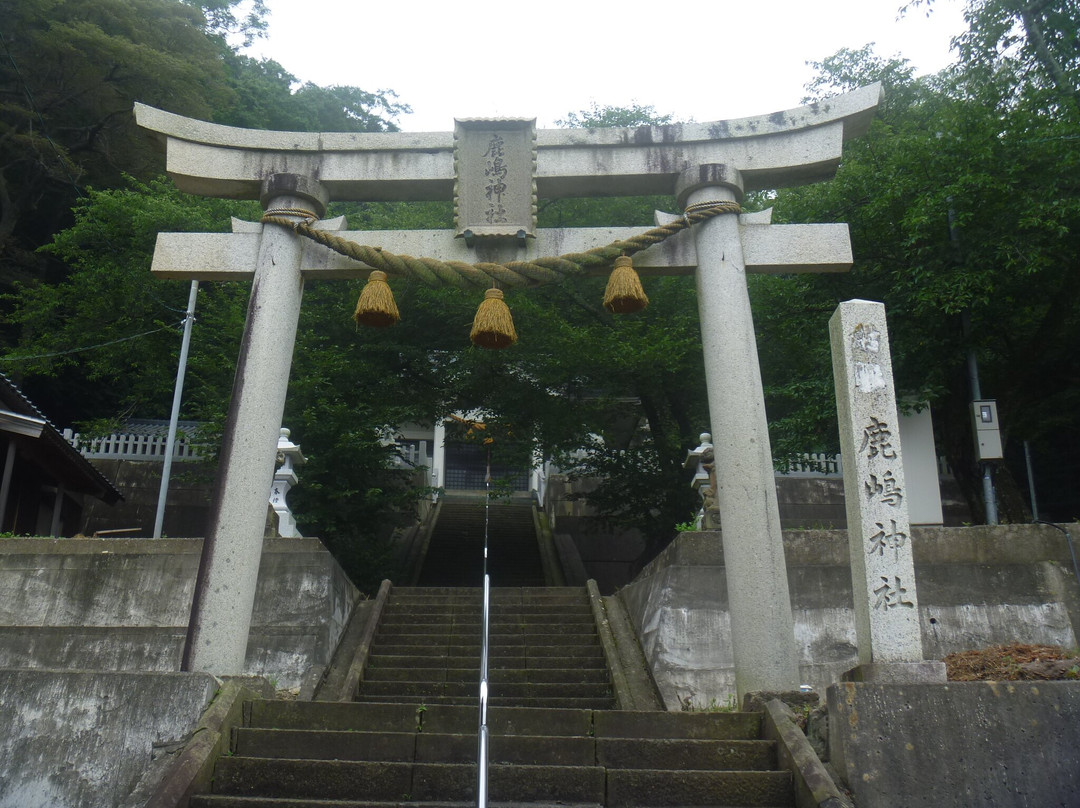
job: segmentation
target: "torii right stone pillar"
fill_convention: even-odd
[[[741,702],[746,693],[757,691],[794,691],[799,689],[799,670],[770,444],[754,328],[747,289],[738,215],[723,214],[694,227],[697,262],[696,277],[719,506],[737,692]],[[708,202],[741,201],[744,188],[738,170],[726,165],[710,164],[683,172],[675,190],[681,207]]]

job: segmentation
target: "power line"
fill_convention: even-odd
[[[21,361],[57,357],[69,355],[112,345],[132,340],[182,325],[183,320],[178,323],[167,325],[148,331],[98,344],[58,352],[26,356],[8,356],[0,357],[0,361],[5,362]]]

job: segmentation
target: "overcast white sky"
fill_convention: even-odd
[[[354,85],[367,90],[391,89],[415,111],[398,122],[405,131],[452,131],[454,117],[535,116],[541,129],[595,102],[601,105],[648,104],[681,120],[704,122],[762,114],[798,106],[813,72],[805,62],[821,60],[842,48],[859,48],[873,41],[880,56],[901,55],[921,73],[935,72],[951,62],[950,39],[964,29],[961,0],[937,0],[929,19],[921,9],[897,19],[900,0],[682,0],[678,2],[610,2],[606,0],[550,0],[529,2],[342,0],[270,0],[269,37],[253,46],[251,55],[273,58],[302,80],[322,85]]]

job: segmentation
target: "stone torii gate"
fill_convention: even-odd
[[[772,225],[768,212],[716,216],[636,255],[633,264],[643,274],[696,274],[725,559],[737,692],[798,690],[799,674],[767,423],[745,273],[841,272],[851,268],[850,244],[846,224]],[[207,280],[252,280],[252,290],[221,455],[219,476],[193,607],[183,669],[231,675],[243,670],[261,550],[263,528],[305,277],[364,277],[371,269],[277,225],[235,221],[232,234],[159,234],[152,270],[161,277]],[[838,167],[843,141],[864,134],[881,98],[880,85],[872,85],[813,105],[760,117],[710,123],[617,129],[535,130],[526,122],[527,206],[535,214],[535,198],[676,194],[680,206],[740,200],[745,192],[828,180]],[[307,210],[323,217],[327,202],[454,199],[468,183],[461,177],[460,139],[501,127],[501,121],[457,121],[457,132],[341,134],[254,131],[215,125],[137,104],[137,123],[165,140],[168,173],[182,191],[205,196],[258,199],[278,216],[299,218],[289,211]],[[534,229],[527,220],[517,229],[484,231],[483,224],[461,227],[456,231],[369,231],[338,234],[395,253],[469,262],[523,260],[583,251],[638,234],[629,228]],[[343,219],[317,222],[320,229],[342,230]]]

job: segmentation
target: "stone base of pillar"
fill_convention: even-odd
[[[863,682],[881,684],[944,684],[947,680],[945,663],[940,661],[924,661],[911,663],[869,663],[860,665],[845,672],[841,677],[841,681],[850,682]]]

